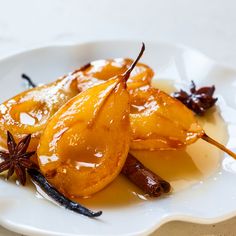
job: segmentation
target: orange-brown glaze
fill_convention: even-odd
[[[86,90],[73,98],[60,109],[52,118],[49,122],[41,138],[39,147],[37,152],[39,165],[42,172],[57,189],[69,197],[89,196],[102,189],[114,179],[119,173],[126,159],[129,148],[130,135],[129,110],[130,112],[129,97],[125,83],[120,77],[115,78]]]
[[[78,82],[78,87],[80,91],[84,91],[88,88],[100,83],[105,80],[107,80],[117,75],[125,73],[132,64],[133,60],[120,58],[119,59],[101,60],[94,61],[87,65],[84,69],[74,73],[77,78]],[[132,72],[127,82],[128,90],[130,90],[146,85],[150,84],[154,73],[152,69],[146,65],[141,63],[138,63]]]
[[[70,76],[68,76],[59,79],[55,82],[42,86],[25,91],[6,101],[0,105],[0,147],[4,149],[6,146],[6,135],[7,129],[13,134],[17,141],[18,141],[28,134],[32,134],[32,139],[30,145],[29,150],[36,150],[39,140],[41,134],[47,123],[49,118],[67,101],[71,98],[78,94],[78,90],[76,85],[76,81],[72,80]]]
[[[198,123],[193,113],[181,103],[160,90],[145,86],[132,91],[130,95],[131,99],[131,112],[130,116],[132,135],[131,149],[156,150],[163,150],[178,149],[194,142],[204,134],[204,133],[201,127]]]

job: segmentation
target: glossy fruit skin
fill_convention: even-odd
[[[179,149],[193,143],[204,134],[203,129],[199,126],[193,113],[181,103],[167,94],[157,89],[151,87],[151,81],[154,74],[151,68],[144,64],[138,63],[127,82],[127,89],[129,92],[131,100],[131,112],[130,116],[132,135],[130,149],[163,150],[168,150]],[[132,63],[132,59],[116,59],[112,60],[102,60],[96,61],[87,66],[85,70],[79,72],[77,75],[78,89],[82,91],[97,84],[101,83],[109,77],[118,73],[123,73]],[[93,71],[96,67],[97,72]]]
[[[54,82],[47,85],[41,86],[25,91],[6,101],[0,105],[0,147],[4,149],[6,146],[6,132],[7,130],[14,134],[17,142],[27,135],[32,133],[32,138],[29,149],[35,151],[38,145],[39,139],[43,130],[51,116],[67,101],[71,98],[78,94],[78,90],[76,85],[76,81],[73,81],[70,76],[66,76],[61,78]]]
[[[48,121],[55,112],[70,99],[88,88],[101,83],[117,75],[125,72],[133,62],[133,60],[119,58],[121,59],[100,60],[92,62],[82,67],[67,75],[60,78],[54,82],[25,91],[4,102],[0,106],[0,149],[7,149],[6,144],[7,139],[6,134],[7,129],[13,134],[17,142],[27,135],[32,133],[32,139],[30,145],[29,150],[34,151],[37,149],[40,137]],[[153,71],[146,65],[139,63],[133,71],[127,85],[132,87],[144,85],[149,83],[153,75]]]
[[[196,141],[204,134],[204,132],[199,124],[198,124],[193,112],[190,110],[180,102],[167,94],[157,89],[146,86],[134,90],[130,93],[131,103],[131,109],[130,118],[132,134],[132,140],[130,146],[131,149],[137,150],[172,150],[182,148]]]
[[[40,169],[47,178],[49,182],[55,186],[62,193],[71,198],[90,196],[103,188],[107,185],[119,174],[128,154],[130,141],[130,129],[129,114],[130,110],[129,95],[126,89],[126,84],[118,77],[86,90],[73,98],[60,109],[50,120],[41,138],[37,153]]]
[[[133,59],[123,58],[117,58],[119,59],[102,60],[98,60],[90,63],[86,65],[84,69],[74,73],[77,78],[78,86],[79,91],[83,91],[95,85],[103,82],[113,77],[126,72],[133,62]],[[153,70],[148,66],[142,63],[138,63],[132,72],[127,83],[127,89],[130,90],[143,86],[148,85],[151,83],[152,78],[154,74]]]

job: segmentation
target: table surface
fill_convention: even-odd
[[[184,44],[196,48],[215,60],[236,68],[236,4],[235,0],[177,0],[102,0],[98,1],[88,0],[20,0],[0,0],[0,58],[21,51],[36,47],[61,43],[73,43],[106,39],[133,39],[142,41],[149,40],[154,40],[165,41]],[[151,236],[167,236],[171,235],[180,236],[185,236],[189,235],[196,236],[202,235],[209,236],[215,236],[226,235],[232,236],[236,235],[236,218],[214,225],[203,225],[180,222],[173,222],[165,224],[155,232]],[[4,229],[0,227],[0,236],[15,236],[19,235]]]

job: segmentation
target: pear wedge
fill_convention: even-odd
[[[49,118],[67,101],[71,98],[78,94],[78,90],[76,81],[70,76],[66,76],[61,78],[54,82],[47,85],[36,87],[21,93],[10,99],[6,101],[0,105],[0,144],[1,148],[6,148],[6,139],[7,141],[6,132],[8,130],[15,135],[17,142],[28,134],[32,134],[32,139],[30,145],[29,150],[36,150],[39,140],[41,134],[46,125]]]
[[[37,153],[40,169],[47,178],[49,182],[57,188],[62,193],[70,198],[82,197],[89,196],[99,191],[109,184],[120,172],[126,160],[128,154],[130,142],[130,123],[129,118],[130,108],[129,95],[126,84],[131,72],[144,51],[144,44],[137,59],[126,72],[111,79],[103,83],[86,90],[73,98],[60,109],[51,119],[48,123],[42,135]]]
[[[146,87],[137,89],[131,94],[131,111],[130,118],[132,134],[131,149],[161,150],[169,150],[182,148],[187,145],[193,143],[204,135],[204,131],[198,123],[192,111],[190,111],[187,107],[177,100],[171,97],[165,93],[157,89]]]

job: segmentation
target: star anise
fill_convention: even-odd
[[[94,212],[78,203],[71,200],[67,198],[50,184],[47,180],[41,173],[38,169],[37,166],[30,161],[30,157],[36,152],[27,152],[28,147],[31,139],[31,135],[28,135],[17,144],[16,143],[12,134],[8,130],[7,135],[7,140],[8,152],[0,151],[0,156],[4,161],[0,163],[0,173],[4,171],[8,170],[7,178],[9,178],[15,173],[18,179],[23,186],[26,182],[26,169],[34,183],[41,187],[46,193],[50,197],[58,203],[66,208],[83,215],[90,217],[97,217],[101,215],[102,211]]]
[[[189,94],[183,90],[180,90],[180,92],[174,92],[172,96],[180,101],[190,109],[200,116],[204,115],[204,113],[216,103],[217,99],[213,97],[214,91],[215,91],[215,87],[214,85],[210,87],[204,87],[197,89],[195,84],[192,80],[191,83],[190,92]]]
[[[31,163],[30,157],[36,152],[27,152],[28,147],[31,139],[31,135],[30,134],[23,138],[17,145],[14,138],[12,134],[8,131],[7,132],[7,140],[8,152],[2,151],[0,151],[0,156],[3,160],[0,164],[0,173],[4,171],[8,170],[7,177],[8,180],[15,172],[17,178],[22,185],[25,185],[26,181],[26,169],[36,168],[32,161]]]

